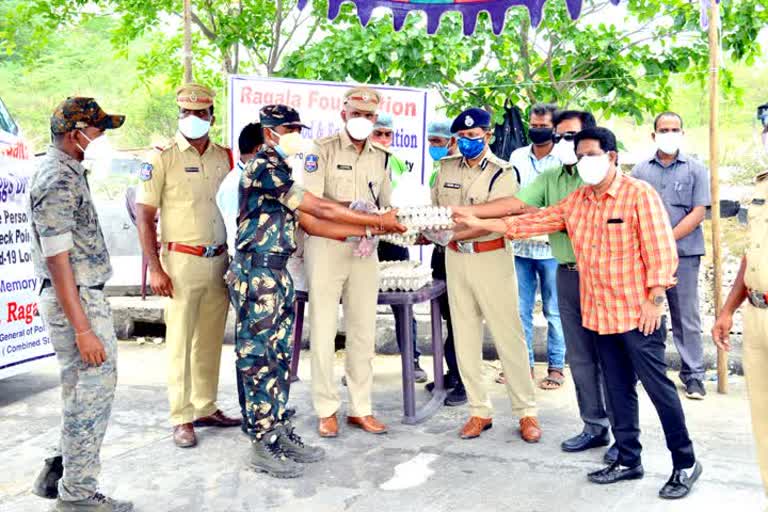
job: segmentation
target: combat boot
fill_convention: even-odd
[[[100,493],[97,493],[92,496],[83,500],[73,501],[63,501],[58,498],[55,505],[50,512],[133,512],[134,508],[131,502],[117,500],[107,497]]]
[[[288,423],[284,428],[277,441],[283,453],[289,458],[296,462],[303,463],[310,463],[317,462],[325,458],[325,452],[323,448],[306,445],[295,431],[293,426]]]
[[[62,456],[57,456],[45,459],[44,467],[37,477],[33,485],[32,493],[42,498],[51,499],[56,499],[58,496],[58,483],[63,474],[63,461]]]
[[[302,476],[304,471],[301,465],[288,457],[283,452],[279,442],[282,432],[277,429],[273,429],[272,431],[265,433],[261,439],[253,439],[251,442],[251,449],[248,460],[248,464],[254,471],[267,473],[269,475],[276,478],[296,478]]]

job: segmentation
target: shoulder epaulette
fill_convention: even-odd
[[[339,139],[339,133],[332,135],[318,139],[314,140],[315,144],[319,146],[326,145]]]
[[[755,182],[758,183],[768,179],[768,170],[767,170],[758,174],[755,178]]]
[[[391,149],[388,148],[378,143],[371,141],[369,141],[369,143],[372,147],[376,149],[384,152],[390,155],[394,155],[394,154]]]

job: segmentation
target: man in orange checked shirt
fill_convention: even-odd
[[[587,476],[598,485],[643,478],[636,383],[638,376],[659,414],[675,471],[659,493],[661,498],[676,499],[687,495],[702,472],[702,466],[696,459],[675,385],[666,375],[665,349],[666,327],[662,314],[666,289],[674,285],[678,258],[673,233],[659,195],[649,184],[623,175],[617,168],[618,153],[615,136],[606,128],[589,128],[578,133],[574,140],[578,162],[577,169],[586,186],[579,188],[558,204],[528,215],[499,219],[481,220],[471,216],[456,215],[456,221],[473,227],[504,233],[512,240],[566,230],[573,243],[580,277],[581,303],[584,327],[595,332],[598,352],[605,375],[607,398],[613,411],[612,426],[619,451],[618,461]]]

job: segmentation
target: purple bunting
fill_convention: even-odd
[[[404,25],[407,15],[412,11],[424,11],[427,16],[427,32],[432,35],[438,29],[441,16],[447,11],[460,11],[463,16],[463,30],[465,35],[471,35],[475,30],[478,13],[485,11],[490,15],[494,34],[499,35],[503,29],[507,10],[514,6],[524,6],[528,9],[532,25],[537,27],[543,19],[543,8],[547,0],[386,0],[329,0],[328,17],[332,20],[338,16],[342,3],[349,1],[356,5],[359,18],[364,27],[369,21],[373,10],[378,7],[387,7],[393,14],[393,21],[395,30],[400,30]],[[575,20],[580,16],[583,0],[565,0],[571,18]],[[306,6],[308,0],[299,0],[298,5],[301,10]],[[621,0],[610,0],[615,6]]]

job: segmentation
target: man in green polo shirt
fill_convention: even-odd
[[[581,433],[563,442],[560,447],[567,452],[578,452],[597,447],[606,446],[610,443],[608,412],[604,394],[604,385],[593,335],[582,326],[578,270],[570,239],[565,231],[548,235],[553,256],[558,260],[557,289],[560,314],[564,332],[569,363],[575,386],[580,414],[585,426]],[[583,184],[576,170],[576,158],[573,138],[580,130],[596,126],[595,118],[589,112],[573,111],[562,111],[555,114],[555,146],[553,153],[565,165],[542,172],[536,179],[513,197],[502,198],[481,205],[468,207],[454,207],[454,212],[461,214],[470,213],[481,218],[496,218],[529,212],[536,209],[555,205]],[[605,455],[606,462],[611,463],[616,460],[617,452],[614,445]]]

